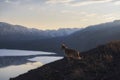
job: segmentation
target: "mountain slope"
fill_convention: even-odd
[[[89,51],[82,53],[81,52],[82,59],[80,60],[76,60],[72,59],[69,61],[65,58],[62,59],[45,65],[36,69],[30,71],[15,78],[11,78],[10,80],[120,80],[120,48],[120,41],[116,41],[118,42],[112,42],[105,45],[100,46]]]
[[[108,41],[116,40],[120,40],[120,20],[118,20],[111,22],[97,25],[91,26],[90,26],[86,28],[81,31],[78,31],[74,33],[68,37],[67,36],[66,42],[70,45],[72,45],[72,47],[77,48],[82,51],[85,51],[93,48],[97,46],[98,45],[104,44],[110,42]]]

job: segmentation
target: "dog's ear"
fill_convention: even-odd
[[[66,46],[63,42],[61,46]]]

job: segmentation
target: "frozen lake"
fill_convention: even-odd
[[[4,67],[1,67],[0,70],[0,80],[9,80],[9,78],[15,77],[28,71],[32,69],[34,69],[48,63],[52,62],[56,60],[62,59],[63,57],[48,56],[40,56],[36,57],[26,59],[29,61],[31,61],[23,64],[17,65],[12,65]],[[15,57],[16,59],[16,56],[22,56],[25,57],[23,56],[37,55],[42,54],[40,55],[45,54],[56,54],[54,53],[45,52],[37,51],[33,51],[19,50],[14,50],[0,49],[0,57],[6,56],[4,57],[10,56],[14,58]],[[19,57],[18,60],[19,62]],[[30,62],[33,61],[35,62]],[[13,60],[12,62],[14,62]],[[5,63],[4,61],[3,63]]]

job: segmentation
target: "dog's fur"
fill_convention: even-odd
[[[75,59],[81,59],[80,54],[80,52],[76,50],[72,49],[69,49],[64,43],[63,45],[62,43],[61,48],[64,52],[65,53],[65,57]]]

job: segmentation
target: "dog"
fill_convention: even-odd
[[[64,43],[63,45],[62,43],[61,48],[64,52],[65,56],[66,57],[70,59],[70,58],[75,59],[81,59],[80,54],[80,52],[76,50],[68,48]]]

